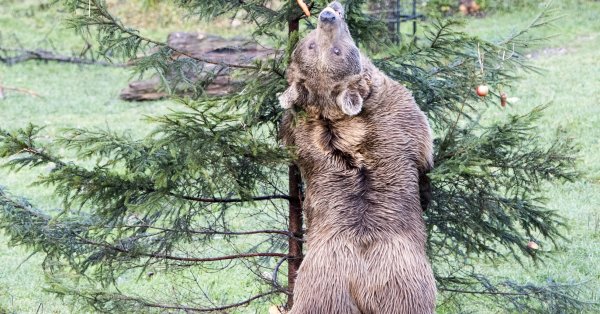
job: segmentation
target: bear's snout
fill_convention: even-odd
[[[331,23],[335,22],[336,18],[336,16],[335,12],[331,9],[327,9],[323,11],[322,11],[320,15],[319,16],[319,20],[322,22],[327,23]]]

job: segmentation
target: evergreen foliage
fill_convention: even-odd
[[[235,309],[257,301],[260,305],[280,303],[289,292],[284,271],[287,261],[298,257],[288,255],[289,240],[301,240],[288,229],[288,165],[294,158],[276,141],[281,113],[276,95],[287,87],[284,75],[289,54],[299,36],[311,27],[293,0],[278,5],[266,0],[180,0],[175,3],[188,11],[191,16],[207,20],[235,16],[255,26],[254,40],[284,49],[268,59],[248,64],[225,64],[218,60],[198,59],[128,27],[111,14],[103,0],[65,0],[61,2],[73,13],[68,25],[99,42],[98,50],[109,60],[131,60],[139,73],[154,72],[165,78],[165,88],[185,77],[173,77],[174,69],[202,68],[207,62],[233,71],[246,82],[236,92],[220,97],[204,97],[202,90],[213,76],[208,75],[196,85],[195,97],[173,100],[177,104],[169,115],[150,118],[156,129],[142,139],[103,130],[70,129],[49,145],[38,141],[44,129],[33,125],[17,130],[0,130],[0,153],[5,167],[18,171],[23,168],[47,167],[51,169],[35,182],[53,189],[64,201],[64,208],[58,211],[44,210],[0,188],[0,228],[10,236],[12,245],[23,245],[46,256],[44,265],[48,274],[48,289],[76,304],[107,312],[141,312],[172,310],[209,312]],[[512,278],[492,278],[476,271],[476,262],[500,259],[521,261],[526,258],[543,261],[544,253],[527,247],[528,241],[551,242],[562,237],[563,219],[545,207],[541,187],[546,181],[575,179],[573,149],[562,132],[550,144],[539,139],[534,126],[543,109],[497,121],[486,120],[485,111],[497,110],[498,94],[483,100],[474,93],[474,87],[481,83],[508,89],[521,71],[534,70],[520,53],[535,40],[527,32],[552,20],[547,9],[524,31],[509,35],[503,42],[487,42],[458,31],[460,23],[454,20],[433,20],[419,39],[400,46],[383,46],[378,40],[387,31],[384,25],[361,13],[366,1],[345,1],[350,29],[364,50],[377,47],[374,63],[390,76],[406,85],[429,117],[435,134],[435,168],[430,174],[435,198],[425,214],[429,233],[428,252],[435,270],[442,307],[460,310],[461,304],[483,302],[504,310],[567,313],[588,306],[576,297],[580,286],[572,283],[524,283]],[[175,289],[162,289],[155,295],[139,295],[121,288],[121,278],[138,279],[156,271],[166,275]],[[248,280],[242,290],[237,282],[201,280],[213,271],[230,280]],[[214,285],[228,286],[237,291],[222,296]],[[327,1],[310,2],[312,12],[319,12]],[[60,155],[61,148],[78,154],[74,161]],[[300,33],[286,31],[300,21]],[[181,54],[188,58],[171,58]]]

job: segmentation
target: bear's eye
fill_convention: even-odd
[[[340,55],[341,52],[339,48],[335,47],[334,46],[333,51],[336,55]]]
[[[314,42],[309,44],[309,49],[312,49],[316,46]]]

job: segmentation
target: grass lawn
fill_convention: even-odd
[[[504,116],[510,113],[523,113],[540,104],[551,103],[540,123],[540,136],[547,137],[560,128],[564,128],[581,149],[578,158],[578,169],[582,174],[581,179],[575,182],[547,185],[548,207],[557,211],[567,219],[569,228],[564,233],[568,240],[560,241],[558,248],[542,243],[541,249],[556,251],[552,259],[543,264],[526,263],[521,267],[513,263],[501,262],[479,266],[486,272],[523,281],[543,281],[550,278],[560,281],[587,282],[588,298],[600,303],[600,153],[600,1],[573,1],[554,3],[562,17],[551,27],[539,30],[539,34],[556,35],[539,46],[531,48],[531,57],[533,64],[543,69],[542,74],[522,73],[523,78],[508,94],[514,102],[506,108],[489,108],[491,118]],[[74,127],[107,128],[116,131],[127,131],[135,135],[142,135],[152,127],[143,120],[144,115],[160,114],[175,105],[166,101],[139,103],[127,103],[118,99],[118,94],[131,77],[127,69],[108,67],[29,62],[10,66],[0,65],[0,85],[23,88],[33,91],[41,97],[8,91],[6,98],[0,100],[0,127],[10,129],[24,126],[30,122],[46,126],[45,133],[49,140],[60,133],[61,128]],[[73,311],[52,295],[43,292],[44,276],[41,267],[42,255],[29,257],[30,253],[20,248],[10,246],[7,238],[0,233],[0,313],[63,313]],[[0,0],[0,46],[22,46],[32,48],[55,46],[60,52],[78,51],[84,44],[69,30],[65,30],[59,21],[63,15],[54,9],[40,9],[37,1]],[[513,29],[527,24],[535,14],[532,10],[525,12],[500,13],[481,19],[470,19],[464,31],[492,39],[508,34]],[[0,168],[0,185],[8,187],[13,194],[25,196],[42,208],[58,208],[60,203],[47,188],[29,185],[40,172],[28,171],[12,174]],[[128,8],[115,6],[135,24],[142,25],[149,35],[162,40],[170,30],[195,30],[224,33],[232,32],[223,26],[204,28],[192,23],[182,23],[173,19],[177,12],[169,11],[149,26]],[[476,306],[463,310],[478,313],[490,313],[486,308]]]

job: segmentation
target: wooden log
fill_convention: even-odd
[[[117,63],[113,63],[97,60],[80,57],[63,55],[57,54],[53,52],[40,49],[34,50],[7,48],[0,47],[0,62],[9,65],[35,60],[42,61],[49,61],[61,63],[69,63],[91,65],[122,67],[127,65]]]
[[[274,53],[273,49],[263,47],[244,38],[237,38],[227,39],[218,36],[198,33],[176,32],[169,34],[167,40],[168,46],[197,58],[225,63],[250,64],[253,60],[266,58]],[[223,95],[235,91],[240,82],[233,79],[230,75],[230,69],[223,65],[193,62],[180,68],[167,69],[166,74],[167,80],[173,93],[180,96],[191,95],[194,90],[194,85],[200,81],[205,81],[204,92],[209,96]],[[121,91],[120,97],[125,100],[134,101],[157,100],[169,96],[157,75],[149,79],[131,82],[126,88]],[[176,60],[190,58],[177,53],[172,56]],[[185,79],[180,78],[182,72]]]

